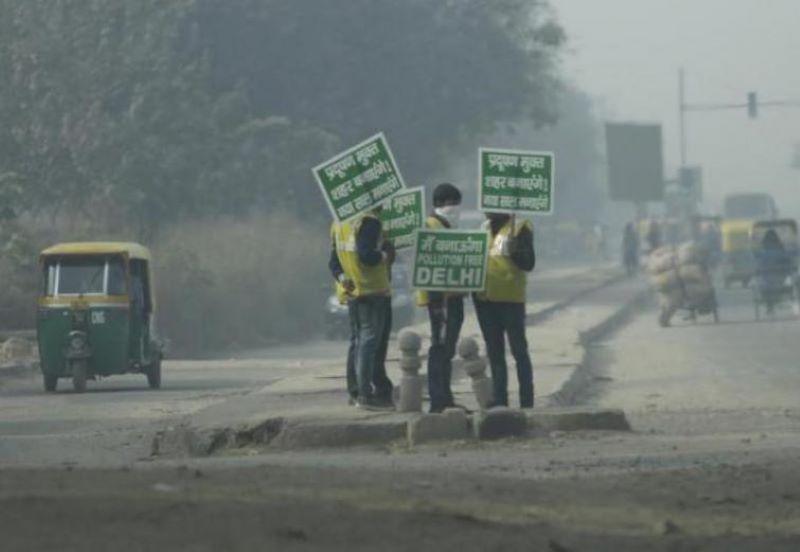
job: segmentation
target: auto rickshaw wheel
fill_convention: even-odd
[[[77,393],[84,393],[86,390],[86,383],[88,375],[88,363],[84,360],[74,360],[71,365],[72,379],[74,391]]]
[[[159,358],[151,364],[148,368],[146,373],[148,384],[151,389],[159,389],[161,385],[161,359]]]
[[[58,382],[58,378],[59,377],[47,374],[43,374],[43,378],[44,388],[45,392],[52,393],[56,392]]]

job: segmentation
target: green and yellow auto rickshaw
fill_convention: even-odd
[[[154,292],[150,251],[144,246],[134,243],[100,242],[60,243],[43,251],[40,260],[43,278],[37,316],[37,337],[45,391],[52,392],[56,390],[59,378],[71,378],[75,392],[85,392],[87,380],[119,374],[140,373],[146,375],[150,388],[160,388],[163,347],[156,334]]]
[[[747,287],[755,272],[755,264],[752,251],[751,234],[753,224],[752,220],[732,220],[728,219],[721,222],[722,262],[723,275],[725,287],[729,287],[734,282],[741,282],[743,287]]]

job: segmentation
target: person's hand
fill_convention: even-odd
[[[345,291],[347,295],[351,295],[355,290],[355,286],[354,282],[343,274],[342,273],[339,277],[338,281]]]
[[[388,264],[393,264],[396,258],[396,250],[394,244],[389,240],[384,240],[381,248],[382,252],[386,254],[386,259]]]

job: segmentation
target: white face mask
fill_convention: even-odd
[[[460,206],[456,205],[446,205],[448,206],[438,207],[434,210],[436,214],[446,219],[450,224],[451,228],[457,228],[459,223],[460,215]]]

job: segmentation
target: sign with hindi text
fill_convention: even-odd
[[[488,212],[522,213],[531,214],[552,214],[554,205],[554,153],[538,152],[479,148],[479,209]]]
[[[344,222],[373,209],[393,196],[404,188],[403,181],[383,133],[380,133],[353,147],[312,169],[312,170],[335,220],[339,222]]]
[[[417,187],[397,194],[385,203],[380,214],[384,238],[390,240],[398,250],[413,247],[414,243],[414,232],[423,227],[425,214],[424,187]]]
[[[489,245],[489,235],[487,231],[438,229],[436,230],[418,230],[416,234],[413,261],[412,287],[431,291],[472,292],[482,291],[485,287]]]

